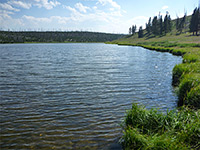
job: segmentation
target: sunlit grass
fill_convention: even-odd
[[[186,74],[183,78],[180,83],[179,90],[178,98],[179,96],[178,106],[187,105],[198,108],[200,108],[200,87],[199,89],[200,85],[200,74],[196,73],[189,73],[191,74]]]
[[[159,110],[155,109],[147,110],[143,107],[136,104],[132,104],[132,109],[128,111],[125,119],[123,125],[124,130],[124,134],[121,140],[121,142],[125,149],[146,149],[150,150],[157,149],[178,150],[191,149],[196,149],[200,148],[200,140],[199,142],[200,134],[200,121],[199,114],[200,116],[200,111],[194,111],[186,107],[182,108],[178,111],[175,110],[169,111],[165,114],[161,113]]]

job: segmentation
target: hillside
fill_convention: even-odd
[[[136,44],[140,43],[141,44],[145,44],[145,45],[149,43],[151,46],[152,42],[171,43],[171,44],[180,43],[200,43],[200,37],[198,36],[193,36],[192,33],[189,32],[189,26],[191,18],[191,16],[186,16],[185,23],[183,28],[181,32],[176,29],[176,25],[177,19],[172,20],[171,23],[172,28],[170,32],[165,34],[164,31],[162,35],[155,35],[151,32],[152,33],[148,34],[146,29],[143,30],[143,35],[145,35],[141,38],[138,38],[138,31],[137,33],[125,36],[122,38],[112,42],[116,43],[114,42],[119,43],[119,41],[122,45],[122,43],[131,44]],[[181,17],[180,20],[182,19]]]
[[[115,40],[123,37],[125,35],[119,34],[100,33],[98,32],[77,32],[79,31],[71,32],[60,32],[56,31],[56,32],[51,31],[45,32],[27,31],[20,32],[6,31],[0,31],[0,43],[19,43],[36,42],[40,42],[44,43],[45,42],[49,43],[54,42],[97,42],[103,42]]]
[[[113,43],[117,43],[136,44],[140,43],[141,44],[151,44],[152,42],[167,43],[175,44],[176,43],[182,44],[185,43],[200,43],[200,36],[194,36],[190,33],[188,32],[176,35],[178,34],[171,32],[164,36],[145,36],[142,38],[138,38],[137,34],[133,35],[130,36],[130,35],[117,40],[112,41]]]

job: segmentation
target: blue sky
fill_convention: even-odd
[[[56,31],[94,31],[98,32],[119,33],[128,33],[128,28],[132,25],[142,26],[144,27],[149,18],[159,14],[159,13],[164,16],[167,10],[168,11],[172,19],[176,18],[177,14],[180,18],[184,13],[185,10],[188,15],[192,14],[194,8],[200,4],[200,0],[0,0],[0,30],[17,30]]]

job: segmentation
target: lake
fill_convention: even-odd
[[[130,109],[133,103],[138,103],[143,105],[147,108],[159,108],[164,112],[176,108],[177,97],[171,84],[172,80],[172,70],[174,66],[182,61],[181,57],[174,56],[168,53],[163,53],[152,51],[139,47],[109,45],[100,43],[84,44],[70,43],[72,44],[6,44],[0,45],[0,120],[1,128],[0,143],[1,149],[100,149],[121,149],[120,145],[116,144],[122,135],[122,130],[120,125],[126,113],[126,110]]]

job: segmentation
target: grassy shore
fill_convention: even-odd
[[[183,61],[182,64],[176,65],[173,70],[173,79],[172,84],[179,87],[178,94],[179,99],[178,104],[178,106],[187,105],[191,107],[194,107],[198,109],[200,108],[200,37],[198,36],[192,36],[189,34],[174,35],[168,34],[168,35],[161,37],[151,37],[137,38],[137,35],[128,37],[111,42],[109,43],[121,45],[139,46],[152,50],[163,52],[168,52],[173,54],[174,55],[178,55],[183,57]]]
[[[133,149],[156,150],[185,150],[192,149],[196,150],[200,148],[200,119],[199,121],[200,109],[195,111],[186,107],[182,107],[178,112],[174,110],[175,111],[170,111],[164,114],[155,109],[147,110],[143,107],[136,105],[138,104],[133,104],[132,109],[128,111],[123,126],[124,130],[124,134],[120,142],[123,144],[124,149]]]
[[[200,36],[191,36],[190,34],[186,34],[176,35],[169,34],[161,37],[151,37],[137,38],[137,35],[132,36],[128,36],[122,39],[111,42],[109,43],[113,44],[135,46],[140,46],[148,49],[157,51],[162,52],[168,52],[174,55],[182,56],[183,60],[182,64],[176,65],[173,70],[173,76],[172,85],[178,87],[178,99],[177,106],[179,106],[178,110],[171,111],[164,114],[155,109],[147,110],[143,107],[133,104],[132,109],[128,111],[125,119],[122,126],[124,130],[124,134],[121,140],[124,149],[146,149],[150,150],[165,149],[173,150],[200,149]]]

